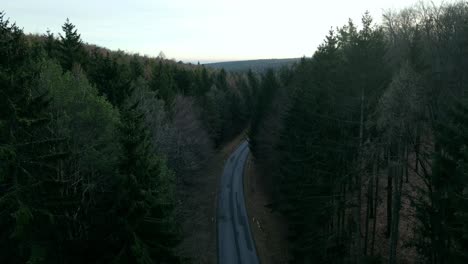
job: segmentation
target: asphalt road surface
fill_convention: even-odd
[[[231,155],[226,162],[220,184],[221,184],[218,199],[217,219],[218,253],[218,264],[245,263],[259,263],[254,242],[252,237],[245,205],[243,183],[243,176],[244,168],[249,151],[248,144],[245,140]]]

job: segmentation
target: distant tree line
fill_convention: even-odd
[[[57,36],[50,32],[44,35],[26,35],[0,12],[0,263],[176,263],[181,262],[174,249],[183,236],[179,226],[176,211],[178,205],[177,190],[192,180],[196,172],[203,169],[216,148],[245,128],[253,110],[252,99],[254,91],[251,81],[256,80],[257,76],[233,75],[221,70],[208,70],[202,66],[179,63],[160,57],[154,58],[111,51],[84,43],[74,25],[68,19],[63,26],[63,32]]]
[[[288,59],[269,59],[251,60],[237,61],[221,62],[204,64],[209,68],[220,69],[224,69],[230,72],[242,72],[247,73],[249,70],[257,73],[262,74],[266,73],[266,71],[270,69],[274,70],[278,70],[284,67],[289,67],[293,65],[298,62],[301,58],[292,58]]]
[[[273,209],[281,211],[288,218],[294,263],[416,263],[468,263],[468,3],[460,2],[437,7],[421,4],[417,6],[385,14],[381,25],[374,24],[370,15],[366,13],[359,28],[350,20],[348,24],[330,32],[311,59],[304,59],[291,70],[267,73],[261,84],[250,132],[250,144],[257,163],[273,184],[275,201]]]

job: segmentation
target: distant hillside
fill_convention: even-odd
[[[262,72],[268,69],[276,69],[280,68],[284,66],[290,66],[299,61],[301,58],[289,58],[287,59],[264,59],[256,60],[234,61],[227,62],[211,63],[205,64],[205,66],[210,67],[215,69],[219,69],[223,68],[227,71],[240,72],[247,71],[250,69],[257,72]]]

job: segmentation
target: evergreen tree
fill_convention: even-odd
[[[210,75],[209,74],[207,70],[203,65],[202,67],[201,78],[201,82],[199,88],[198,95],[201,96],[205,95],[208,91],[210,87],[211,81]]]
[[[189,96],[193,95],[193,90],[192,81],[194,78],[190,76],[191,72],[183,68],[179,69],[175,68],[174,71],[174,80],[177,91],[185,95]]]
[[[267,112],[268,112],[274,96],[280,86],[279,82],[274,72],[270,68],[262,78],[258,93],[256,98],[256,102],[253,111],[251,125],[249,133],[250,135],[250,145],[252,149],[253,153],[255,153],[258,130],[262,120]],[[249,80],[252,87],[257,86],[257,80],[250,71]],[[257,89],[251,88],[255,91]]]
[[[437,124],[433,171],[428,180],[429,187],[421,194],[421,198],[417,200],[418,218],[421,222],[418,230],[421,237],[417,245],[421,255],[425,257],[426,263],[464,263],[468,261],[468,255],[466,251],[468,244],[468,231],[467,227],[468,215],[468,176],[466,166],[468,162],[467,158],[468,134],[468,101],[464,98],[454,100],[443,120],[440,120]],[[429,196],[429,200],[423,199]]]
[[[45,37],[46,39],[45,38],[44,48],[49,58],[53,59],[57,59],[58,57],[58,42],[53,33],[50,32],[50,30],[47,30]]]
[[[27,36],[0,13],[0,243],[0,263],[175,263],[179,261],[174,250],[180,238],[175,218],[175,177],[169,166],[187,174],[203,167],[211,154],[211,140],[198,120],[201,106],[193,104],[191,98],[180,97],[181,93],[198,96],[199,103],[208,109],[203,117],[218,143],[242,129],[245,122],[242,97],[236,89],[237,77],[222,71],[220,81],[225,90],[216,89],[211,71],[204,68],[178,64],[169,61],[133,56],[100,48],[88,53],[74,25],[67,19],[59,39],[48,31],[46,36]],[[136,79],[143,84],[150,83],[154,92],[140,95],[156,94],[163,100],[136,100],[146,103],[128,107],[125,102]],[[145,111],[145,124],[152,124],[151,136],[146,130],[140,111]],[[168,156],[168,166],[162,156],[157,156],[162,152]],[[153,75],[148,74],[153,65]],[[183,164],[180,169],[173,164]]]
[[[293,96],[292,106],[285,118],[285,128],[278,144],[281,160],[286,161],[281,164],[279,178],[275,181],[279,188],[280,195],[278,205],[289,217],[293,232],[293,236],[295,263],[308,263],[313,261],[319,263],[335,263],[346,257],[349,252],[345,242],[349,237],[340,232],[339,228],[332,224],[336,216],[334,212],[340,212],[337,207],[340,188],[336,188],[344,181],[341,168],[350,166],[346,164],[356,153],[356,145],[351,142],[357,134],[353,130],[356,124],[347,120],[347,111],[340,106],[340,102],[345,99],[346,94],[335,93],[340,87],[342,54],[338,49],[337,40],[332,31],[327,37],[326,41],[315,54],[311,63],[304,62],[298,68],[311,79],[302,80],[303,76],[294,81],[301,84]]]
[[[143,116],[137,109],[137,104],[123,110],[122,115],[121,142],[123,149],[123,154],[120,164],[119,171],[122,177],[120,188],[117,211],[118,217],[123,220],[119,235],[119,252],[113,260],[118,263],[177,263],[178,260],[173,251],[174,246],[178,243],[177,229],[173,215],[174,203],[173,175],[166,166],[164,160],[152,153],[147,130],[143,125]]]
[[[203,119],[207,128],[209,134],[215,143],[216,147],[220,145],[223,138],[223,129],[225,124],[225,120],[223,118],[224,109],[224,105],[226,94],[214,85],[213,85],[203,99],[202,106],[203,104]]]
[[[130,76],[131,80],[136,80],[144,75],[144,69],[142,64],[138,56],[137,55],[133,55],[131,59],[129,65],[130,63]]]
[[[124,101],[125,95],[129,93],[129,89],[132,79],[131,75],[136,73],[132,73],[130,67],[124,64],[119,63],[118,58],[108,52],[103,56],[98,50],[94,50],[89,60],[88,68],[87,72],[91,82],[94,83],[101,94],[106,96],[107,98],[114,106],[121,107]],[[141,72],[135,74],[143,74]]]
[[[86,53],[84,49],[80,34],[78,34],[77,30],[73,24],[67,19],[62,28],[64,35],[59,34],[60,38],[59,46],[60,56],[59,58],[63,69],[66,70],[71,70],[74,64],[78,64],[83,67],[86,60]]]
[[[173,77],[173,71],[170,66],[166,64],[160,59],[153,67],[152,76],[149,84],[151,89],[158,92],[158,96],[165,101],[167,105],[170,105],[176,93],[176,84]]]
[[[227,75],[225,70],[223,69],[221,69],[217,74],[216,76],[215,83],[216,86],[223,91],[227,90],[228,86],[227,81]]]
[[[54,222],[61,219],[54,219],[57,200],[55,194],[60,188],[60,183],[56,181],[57,169],[57,163],[68,153],[64,151],[58,152],[56,146],[62,140],[50,131],[50,118],[46,111],[48,103],[44,94],[35,89],[33,76],[37,75],[37,68],[29,53],[27,43],[21,30],[15,25],[4,19],[4,14],[0,12],[0,55],[3,59],[0,62],[0,161],[0,262],[5,263],[51,263],[59,253],[49,249],[59,247],[59,241],[57,235],[62,231]]]

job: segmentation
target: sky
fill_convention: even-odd
[[[234,0],[56,0],[0,0],[0,10],[27,33],[44,34],[49,28],[52,33],[61,33],[61,27],[67,17],[76,26],[84,42],[112,49],[152,56],[157,56],[161,50],[167,57],[188,62],[206,62],[254,59],[308,57],[312,55],[330,29],[346,24],[350,17],[357,25],[363,13],[368,10],[377,22],[381,20],[382,13],[388,10],[396,10],[416,4],[419,0]],[[432,0],[436,5],[442,1]]]

